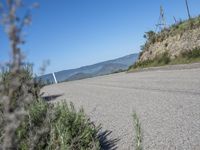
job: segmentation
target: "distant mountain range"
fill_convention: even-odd
[[[115,59],[106,61],[91,65],[85,66],[76,69],[62,70],[64,71],[55,72],[55,75],[58,82],[60,82],[76,80],[93,77],[103,75],[109,74],[125,70],[127,70],[130,65],[134,64],[134,63],[138,58],[138,54],[131,54],[129,55]],[[53,75],[51,74],[48,74],[38,77],[43,83],[48,84],[54,83]]]

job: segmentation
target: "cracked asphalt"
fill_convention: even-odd
[[[68,82],[46,86],[42,90],[46,96],[60,94],[63,96],[57,97],[54,101],[56,102],[60,100],[72,101],[76,107],[83,107],[86,113],[96,125],[102,124],[103,130],[107,130],[112,132],[108,137],[109,140],[118,139],[116,143],[116,149],[125,150],[134,149],[134,138],[135,134],[132,115],[134,110],[136,111],[141,122],[143,137],[143,146],[144,150],[200,150],[200,64],[196,64],[193,68],[188,65],[184,65],[187,67],[177,66],[164,69],[160,68],[146,71],[131,73],[121,73],[103,76],[76,81]]]

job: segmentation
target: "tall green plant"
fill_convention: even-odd
[[[135,111],[133,114],[133,118],[135,131],[135,149],[138,150],[142,150],[143,149],[142,146],[142,137],[141,124],[137,115]]]
[[[70,150],[96,150],[100,149],[100,145],[98,137],[98,133],[100,128],[95,126],[84,113],[83,108],[77,111],[71,102],[69,106],[66,102],[62,102],[55,105],[49,104],[41,100],[37,100],[32,105],[27,108],[28,114],[25,119],[17,130],[17,137],[20,142],[18,148],[26,150],[31,149],[48,149],[55,150],[53,149]]]
[[[26,150],[54,149],[85,150],[93,149],[96,150],[100,149],[99,140],[97,136],[99,128],[94,125],[84,113],[83,109],[76,111],[75,107],[71,103],[69,107],[68,104],[64,102],[55,105],[45,102],[43,98],[39,95],[40,91],[40,85],[34,80],[31,68],[25,65],[22,53],[21,46],[24,42],[21,34],[24,26],[30,23],[30,10],[22,17],[17,16],[18,10],[24,8],[24,6],[20,0],[7,0],[2,10],[3,14],[0,18],[8,32],[7,32],[10,42],[12,58],[6,70],[1,72],[0,79],[0,149],[7,150],[13,149]]]
[[[96,150],[100,149],[100,145],[99,140],[97,136],[100,128],[95,126],[90,120],[89,118],[85,116],[83,109],[81,109],[77,111],[72,103],[71,102],[69,107],[66,102],[63,102],[58,104],[55,107],[51,124],[52,125],[51,136],[50,145],[51,149],[60,149],[67,150],[67,149],[71,150],[92,149]]]

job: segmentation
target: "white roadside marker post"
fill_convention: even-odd
[[[55,78],[55,73],[53,71],[52,75],[53,73],[53,77],[56,84],[58,83],[56,77]]]

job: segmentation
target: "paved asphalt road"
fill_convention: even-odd
[[[47,95],[64,94],[53,101],[58,101],[61,99],[66,99],[67,101],[71,101],[78,107],[83,106],[86,112],[96,124],[101,123],[104,131],[111,131],[111,133],[108,132],[107,141],[108,146],[121,150],[125,150],[134,149],[134,132],[132,113],[136,111],[140,119],[142,125],[143,139],[143,146],[144,150],[200,150],[200,64],[197,64],[198,67],[191,69],[179,69],[181,68],[170,69],[147,71],[131,73],[121,73],[70,82],[47,86],[41,90]]]

